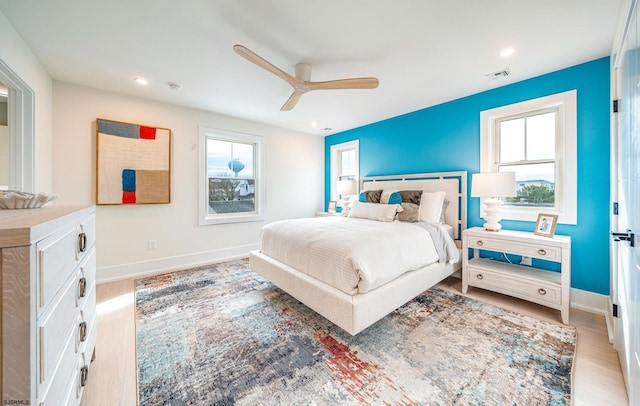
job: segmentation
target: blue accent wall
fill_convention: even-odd
[[[330,199],[330,146],[358,138],[360,149],[360,176],[465,170],[470,174],[480,171],[480,112],[489,109],[571,90],[577,89],[578,220],[576,225],[558,224],[556,234],[570,235],[572,239],[572,287],[600,294],[609,294],[609,198],[610,173],[610,61],[607,57],[417,111],[326,137],[325,142],[325,201]],[[480,203],[478,198],[468,198],[468,227],[481,226],[484,222],[480,216]],[[502,220],[501,224],[507,229],[533,231],[534,222]]]

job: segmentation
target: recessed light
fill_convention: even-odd
[[[309,124],[313,127],[316,127],[317,126],[317,122],[313,121]]]
[[[512,47],[508,47],[500,51],[499,56],[502,57],[507,57],[512,55],[515,51],[516,50]]]
[[[141,77],[137,77],[134,79],[137,84],[142,85],[147,85],[148,83],[149,82],[145,79]]]

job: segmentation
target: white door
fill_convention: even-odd
[[[639,30],[636,7],[634,2],[620,54],[616,56],[614,68],[615,75],[614,86],[619,108],[613,140],[612,179],[614,194],[614,200],[618,202],[618,215],[612,217],[612,231],[619,234],[618,241],[612,243],[612,302],[618,306],[618,317],[614,324],[614,345],[619,354],[631,406],[640,404],[640,238],[635,238],[632,233],[640,234],[640,53]]]

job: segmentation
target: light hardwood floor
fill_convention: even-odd
[[[134,295],[134,279],[120,281],[98,285],[97,290],[98,312],[98,337],[96,347],[96,358],[91,368],[88,386],[85,389],[82,406],[111,406],[115,405],[128,406],[137,404],[137,375],[135,342]],[[573,405],[628,405],[627,398],[617,354],[609,342],[604,317],[576,309],[570,309],[570,324],[577,328],[578,340],[573,376]],[[467,296],[521,313],[560,324],[560,315],[558,311],[510,297],[470,287]],[[442,288],[449,289],[461,294],[461,281],[456,278],[449,278],[438,285]]]

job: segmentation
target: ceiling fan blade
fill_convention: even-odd
[[[236,53],[249,61],[262,68],[274,74],[289,83],[294,88],[304,83],[300,80],[278,68],[266,60],[247,48],[241,45],[234,45],[233,48]]]
[[[319,82],[306,82],[308,90],[316,90],[339,89],[373,89],[378,87],[380,81],[376,78],[371,77],[369,78],[356,78],[335,80]]]
[[[287,100],[280,110],[283,111],[288,111],[293,109],[298,102],[300,98],[307,91],[296,89]]]

